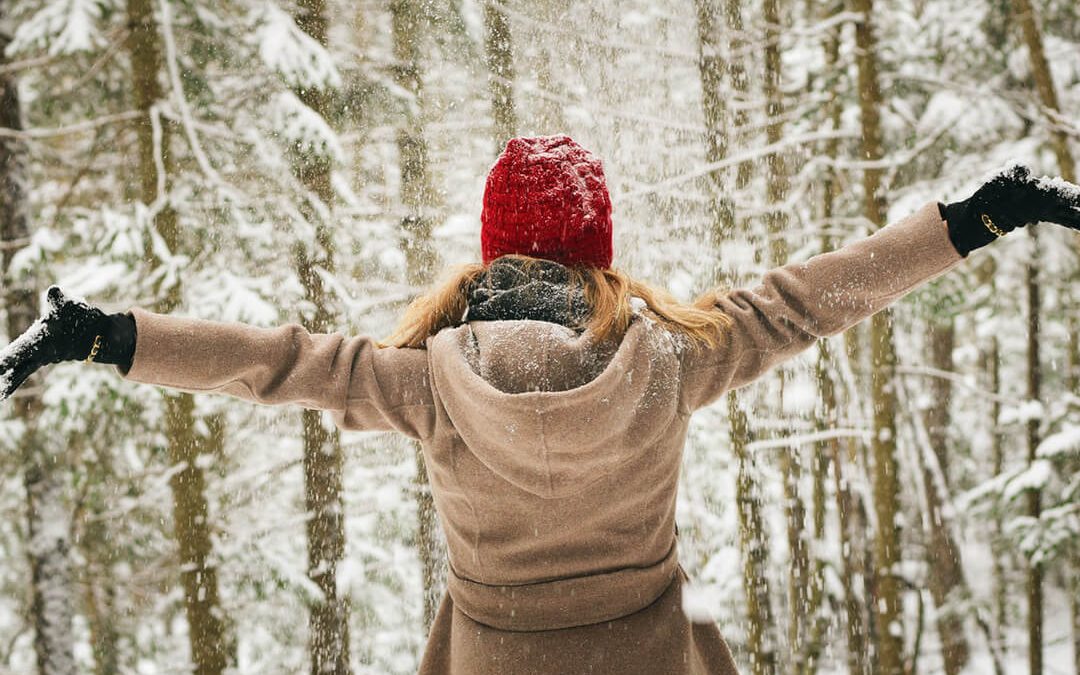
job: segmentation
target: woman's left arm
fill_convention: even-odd
[[[837,250],[815,256],[804,262],[791,263],[768,271],[757,286],[718,293],[714,305],[732,321],[716,348],[693,347],[684,355],[682,380],[683,402],[691,410],[707,405],[729,390],[749,384],[773,367],[805,350],[821,337],[836,335],[887,306],[921,284],[951,269],[963,259],[950,242],[947,229],[936,204],[930,203],[907,217]]]
[[[951,269],[973,250],[988,244],[1012,230],[1038,221],[1049,222],[1080,230],[1080,188],[1059,179],[1035,178],[1023,165],[1013,165],[995,175],[966,200],[945,205],[929,203],[911,215],[835,251],[770,270],[756,287],[717,294],[715,306],[732,320],[719,347],[691,349],[683,358],[682,395],[684,405],[691,410],[707,405],[728,390],[748,384],[779,363],[803,351],[820,338],[837,334],[886,307],[918,286]]]

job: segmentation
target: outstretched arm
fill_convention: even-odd
[[[768,271],[758,286],[718,295],[715,306],[733,320],[719,348],[690,350],[683,359],[683,403],[691,410],[707,405],[728,390],[748,384],[774,366],[806,349],[818,338],[837,334],[875,313],[922,284],[951,269],[972,250],[984,246],[1015,228],[1037,221],[1053,222],[1080,230],[1080,189],[1059,179],[1033,178],[1024,166],[1012,166],[992,178],[969,199],[948,205],[927,204],[915,213],[841,249]]]
[[[125,377],[130,380],[193,392],[216,392],[263,404],[297,404],[307,408],[329,410],[342,428],[369,430],[398,430],[415,437],[423,435],[433,415],[431,390],[427,382],[427,360],[425,351],[412,349],[379,348],[370,337],[312,333],[296,323],[274,328],[259,328],[239,323],[227,323],[167,316],[136,308],[131,311],[138,335],[133,361]]]
[[[127,314],[107,315],[85,303],[70,301],[54,288],[49,293],[50,308],[27,334],[9,348],[9,362],[0,364],[9,374],[8,395],[35,369],[49,363],[80,359],[115,364],[126,379],[192,392],[216,392],[263,404],[297,404],[308,408],[332,411],[336,424],[345,429],[399,431],[413,437],[425,436],[434,418],[426,355],[422,350],[378,348],[369,337],[348,337],[338,334],[312,334],[296,323],[272,329],[157,314],[136,308]]]
[[[806,349],[818,338],[837,334],[880,310],[917,286],[952,268],[963,259],[949,241],[948,232],[935,204],[927,204],[909,217],[885,227],[870,236],[832,252],[770,270],[756,287],[729,291],[717,297],[715,306],[733,321],[717,349],[696,348],[687,353],[683,362],[683,400],[691,410],[707,405],[727,391],[748,384],[778,364]]]

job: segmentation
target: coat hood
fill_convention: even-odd
[[[434,389],[457,433],[479,460],[500,477],[526,491],[547,498],[571,495],[613,471],[636,451],[649,447],[647,439],[663,430],[676,413],[679,362],[674,338],[665,330],[638,316],[619,342],[598,343],[587,330],[584,334],[557,324],[532,320],[476,321],[441,331],[427,343]]]

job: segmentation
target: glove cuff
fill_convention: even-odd
[[[947,225],[949,238],[959,254],[965,258],[971,251],[983,247],[1000,237],[982,222],[981,215],[973,208],[972,199],[948,204],[939,203],[939,210]]]
[[[121,313],[104,316],[97,328],[97,334],[101,337],[99,350],[92,358],[93,362],[117,365],[125,372],[130,368],[135,349],[137,333],[135,321],[129,314]]]

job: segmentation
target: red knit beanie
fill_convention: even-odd
[[[481,240],[483,260],[485,264],[502,255],[521,254],[566,264],[607,268],[612,260],[611,203],[600,160],[567,136],[544,137],[511,139],[488,175],[483,199]]]

